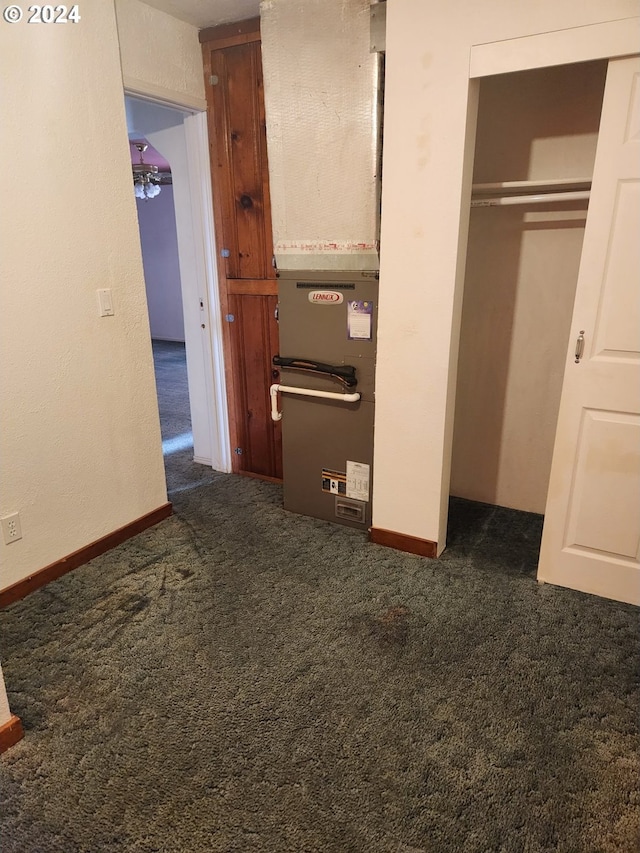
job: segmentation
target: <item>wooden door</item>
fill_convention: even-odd
[[[272,383],[279,380],[279,373],[272,367],[271,358],[278,353],[278,328],[276,317],[277,296],[255,295],[241,291],[241,282],[233,282],[229,296],[229,307],[234,316],[232,343],[232,363],[243,366],[236,378],[236,392],[239,410],[244,415],[237,425],[238,445],[242,450],[239,459],[239,471],[267,477],[282,478],[281,424],[271,419],[268,389]],[[238,284],[238,292],[232,292]]]
[[[640,252],[637,245],[640,232],[640,58],[612,59],[609,64],[588,215],[572,323],[572,340],[566,362],[537,579],[619,600],[640,604],[640,301],[637,296],[640,279]]]
[[[282,477],[281,427],[270,418],[269,385],[279,377],[273,370],[270,359],[278,352],[278,331],[275,317],[277,287],[273,255],[259,24],[259,19],[201,31],[207,96],[212,178],[221,304],[224,322],[227,392],[229,400],[233,471],[278,479]]]

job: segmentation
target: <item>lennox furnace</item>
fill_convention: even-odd
[[[261,3],[261,30],[274,250],[278,275],[279,354],[274,360],[274,383],[271,387],[272,417],[282,419],[284,503],[286,509],[364,529],[371,524],[375,362],[378,297],[378,260],[382,54],[378,35],[376,48],[372,48],[372,16],[378,31],[384,5],[352,0],[271,0]]]

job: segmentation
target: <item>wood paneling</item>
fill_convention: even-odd
[[[207,97],[213,197],[222,313],[228,318],[223,327],[233,471],[278,479],[282,477],[281,426],[270,421],[269,385],[273,382],[271,359],[278,351],[278,331],[275,313],[277,298],[276,273],[272,263],[273,251],[259,26],[259,19],[205,31],[201,36]]]
[[[242,451],[238,456],[238,470],[278,478],[282,476],[281,424],[271,420],[269,388],[272,383],[279,380],[279,372],[271,365],[271,359],[278,351],[278,331],[275,316],[277,296],[248,295],[232,296],[229,301],[234,318],[234,333],[232,337],[233,361],[244,368],[238,373],[236,401],[239,446]]]
[[[257,280],[237,279],[235,280],[228,280],[227,285],[228,293],[235,295],[253,295],[274,296],[278,296],[278,284],[276,280]]]
[[[229,253],[224,262],[226,278],[261,279],[276,278],[272,263],[272,243],[266,150],[266,140],[260,45],[255,42],[211,51],[211,73],[218,81],[210,85],[213,126],[210,130],[216,138],[213,178],[218,187],[221,212],[221,248]]]
[[[200,43],[215,43],[215,49],[221,49],[231,45],[245,43],[253,41],[260,41],[260,21],[259,16],[246,20],[204,29],[199,32],[199,39]]]

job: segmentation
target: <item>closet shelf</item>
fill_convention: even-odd
[[[590,178],[574,178],[572,179],[556,179],[529,181],[516,181],[485,183],[477,183],[472,185],[472,193],[471,207],[486,207],[523,204],[535,204],[566,201],[586,200],[590,195],[591,182]]]

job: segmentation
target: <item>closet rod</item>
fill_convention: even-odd
[[[502,196],[482,198],[475,198],[471,200],[471,207],[488,207],[510,205],[535,204],[549,202],[572,201],[576,200],[589,199],[590,195],[589,190],[583,191],[550,193],[531,195],[507,196]]]
[[[578,178],[542,179],[534,180],[493,182],[489,183],[474,183],[472,187],[473,193],[494,193],[499,190],[515,194],[519,189],[521,193],[530,192],[568,191],[587,190],[591,188],[591,178]]]

